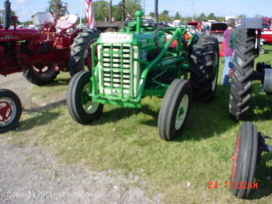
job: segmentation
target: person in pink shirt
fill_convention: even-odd
[[[229,46],[230,37],[233,30],[235,26],[235,20],[231,18],[227,20],[227,28],[224,32],[223,37],[224,35],[224,66],[221,83],[224,85],[230,85],[229,78],[230,67],[229,65],[232,60],[233,53],[233,49]]]

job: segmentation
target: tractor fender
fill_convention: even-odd
[[[82,32],[83,30],[84,29],[80,29],[73,31],[69,36],[69,41],[70,45],[72,45],[75,38],[77,37],[78,33]]]
[[[240,27],[242,28],[251,29],[262,29],[262,18],[260,17],[253,18],[249,17],[251,18],[247,17],[243,17],[242,19],[241,17],[241,23]]]

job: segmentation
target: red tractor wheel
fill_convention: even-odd
[[[30,67],[23,72],[23,76],[30,82],[36,85],[40,86],[53,82],[59,73],[59,71],[56,71],[55,66],[56,66],[55,64],[51,64],[51,65],[46,66],[39,68],[41,67],[33,67],[35,66]]]
[[[21,102],[17,95],[11,91],[6,89],[0,89],[0,133],[4,133],[5,132],[13,129],[17,126],[20,119],[21,114],[22,110]]]
[[[74,42],[71,46],[71,53],[68,65],[69,67],[71,77],[72,76],[76,74],[78,72],[84,70],[84,66],[88,67],[87,68],[86,70],[92,70],[92,64],[91,49],[91,45],[97,40],[101,33],[97,30],[91,29],[87,29],[80,33],[79,34],[74,40]]]
[[[253,183],[255,172],[257,160],[258,144],[258,136],[256,126],[249,122],[247,122],[242,124],[239,131],[236,141],[235,149],[232,158],[233,161],[230,182],[231,193],[238,198],[246,198],[249,194],[252,189],[247,186]],[[241,184],[246,184],[246,187],[241,188]]]

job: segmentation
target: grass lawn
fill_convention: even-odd
[[[2,134],[1,137],[11,137],[13,142],[21,145],[27,142],[33,145],[45,145],[54,153],[58,155],[62,162],[84,164],[86,168],[97,171],[113,169],[127,177],[131,174],[140,176],[146,183],[142,186],[151,198],[154,192],[160,193],[162,203],[221,203],[270,203],[272,199],[272,179],[267,179],[272,177],[272,154],[263,153],[262,162],[258,165],[255,180],[258,184],[258,189],[252,191],[249,198],[245,200],[238,199],[231,195],[230,191],[226,186],[230,180],[232,160],[231,159],[238,130],[242,122],[233,121],[228,114],[228,107],[230,87],[218,84],[217,95],[213,103],[193,103],[187,124],[182,135],[172,142],[167,142],[159,138],[157,124],[158,112],[163,99],[146,97],[142,100],[143,107],[139,109],[125,108],[105,105],[101,119],[96,121],[91,125],[82,126],[73,121],[68,112],[67,107],[63,104],[47,109],[23,112],[18,130]],[[272,110],[272,98],[261,91],[261,85],[258,81],[253,83],[252,106],[248,120],[255,124],[260,132],[272,136],[271,116]],[[31,94],[34,99],[42,101],[46,97],[66,92],[69,77],[69,73],[61,73],[58,78],[56,86],[34,87]],[[254,60],[271,64],[272,56],[272,46],[265,45],[266,54],[260,56]],[[219,77],[220,81],[223,64],[221,62]],[[272,141],[266,140],[271,145]]]

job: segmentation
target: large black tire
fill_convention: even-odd
[[[69,83],[68,87],[67,96],[67,105],[69,112],[71,116],[75,121],[84,125],[92,123],[94,119],[99,119],[102,113],[103,109],[103,104],[92,102],[92,99],[89,94],[91,93],[91,85],[90,80],[91,76],[91,72],[83,70],[74,75]]]
[[[73,44],[71,46],[71,52],[68,65],[70,71],[70,75],[72,76],[76,74],[78,72],[82,70],[84,70],[84,66],[87,66],[88,70],[92,70],[91,46],[98,38],[100,35],[100,31],[93,29],[88,29],[78,34],[78,35],[74,40]]]
[[[230,182],[231,193],[238,198],[246,198],[249,194],[252,188],[247,185],[253,185],[253,183],[257,161],[258,145],[258,138],[256,126],[250,123],[251,122],[246,122],[241,125],[237,138],[233,157],[232,158],[233,161]],[[239,184],[246,184],[246,188],[243,187]]]
[[[196,101],[203,102],[210,102],[215,98],[216,94],[217,83],[219,63],[219,47],[217,38],[212,36],[200,35],[196,42],[193,46],[193,50],[191,56],[190,64],[191,72],[190,81],[192,85],[193,97]]]
[[[23,72],[23,76],[30,82],[36,85],[40,86],[45,85],[49,83],[53,82],[59,73],[59,71],[56,71],[55,68],[55,64],[51,64],[42,68],[36,68],[34,67],[35,66],[29,67]]]
[[[167,141],[173,140],[175,138],[180,135],[183,130],[188,117],[190,111],[192,92],[192,90],[190,82],[184,79],[175,79],[171,84],[166,93],[163,100],[159,113],[158,120],[158,124],[159,134],[161,138]]]
[[[254,61],[255,55],[254,57],[255,45],[255,30],[249,30],[241,28],[237,31],[236,41],[236,45],[234,51],[235,52],[234,57],[233,75],[232,78],[230,94],[229,111],[230,116],[238,120],[244,120],[247,118],[250,107],[250,103],[252,84],[252,77],[254,70]]]
[[[17,126],[21,116],[22,111],[22,107],[21,102],[17,95],[13,92],[9,90],[5,89],[0,89],[0,133],[4,133],[5,132],[13,129]]]

